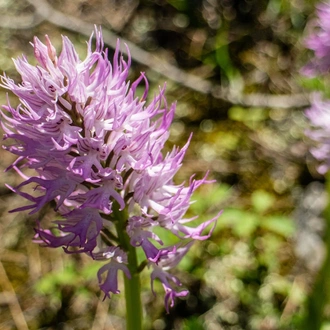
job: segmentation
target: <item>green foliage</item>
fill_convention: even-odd
[[[255,190],[251,195],[251,201],[253,209],[258,213],[262,213],[269,209],[273,204],[275,200],[275,197],[271,194],[263,190]]]
[[[84,287],[84,282],[87,280],[94,279],[98,269],[99,269],[100,263],[90,263],[78,271],[76,262],[71,261],[67,263],[61,271],[57,270],[47,274],[38,280],[35,285],[35,291],[40,294],[49,296],[60,300],[62,295],[61,294],[63,288],[68,286],[73,288],[81,293],[87,293],[86,289],[85,291],[80,289]]]
[[[189,4],[188,4],[187,0],[168,0],[166,1],[179,11],[185,11],[188,7]]]
[[[249,237],[256,229],[259,224],[259,220],[257,215],[252,212],[246,210],[242,210],[233,208],[226,208],[224,212],[219,220],[219,224],[218,224],[220,228],[230,228],[235,235],[239,237]]]
[[[184,321],[184,322],[182,330],[205,330],[203,322],[197,317],[192,317]]]
[[[242,78],[240,73],[233,63],[230,55],[229,44],[228,29],[224,26],[218,30],[214,40],[213,46],[208,54],[204,56],[203,61],[204,64],[210,65],[220,69],[220,73],[221,77],[224,82],[228,82],[232,88],[242,88]]]
[[[295,227],[291,218],[281,215],[272,215],[274,216],[269,216],[262,220],[260,224],[262,228],[273,232],[283,236],[284,237],[288,238],[292,236],[293,235],[295,231]]]
[[[263,190],[255,190],[251,196],[251,209],[247,210],[239,208],[235,208],[229,207],[225,209],[219,220],[219,228],[231,228],[234,234],[240,237],[248,237],[254,233],[258,228],[281,235],[285,238],[289,238],[295,231],[294,225],[292,219],[286,216],[279,214],[263,214],[272,207],[275,197]]]
[[[243,321],[244,317],[230,307],[226,305],[226,295],[235,301],[236,310],[238,306],[249,314],[249,320],[243,329],[260,329],[263,322],[270,317],[278,329],[286,329],[286,326],[293,322],[296,315],[281,316],[287,300],[296,305],[300,305],[307,295],[304,289],[293,282],[282,267],[279,253],[288,253],[285,258],[290,258],[290,251],[285,252],[288,241],[296,231],[292,218],[276,212],[276,196],[262,189],[253,191],[245,207],[232,203],[224,208],[224,212],[220,217],[214,234],[209,241],[204,244],[204,251],[197,247],[193,254],[205,259],[210,255],[208,271],[203,273],[204,262],[196,269],[196,260],[190,257],[189,264],[184,264],[185,268],[197,276],[203,276],[205,281],[214,288],[216,297],[219,294],[215,310],[222,310],[220,319],[233,325]],[[228,203],[235,194],[235,189],[229,187],[215,184],[213,188],[195,194],[196,203],[192,205],[192,209],[203,213],[219,205]],[[184,329],[199,329],[203,324],[203,317],[186,319]],[[212,259],[216,255],[221,256],[220,260]]]
[[[207,187],[203,187],[195,192],[193,196],[193,201],[194,201],[190,207],[189,212],[196,215],[197,214],[202,216],[211,209],[217,210],[215,206],[226,201],[230,197],[231,193],[231,187],[226,184],[213,184]],[[207,198],[204,196],[207,195]],[[209,213],[206,215],[209,216]]]
[[[313,77],[306,77],[302,76],[299,80],[301,85],[305,88],[309,90],[318,92],[323,94],[326,95],[329,93],[328,84],[328,83],[324,78],[319,76]]]
[[[244,123],[247,126],[252,129],[258,127],[257,124],[262,121],[263,121],[268,118],[268,112],[266,109],[262,108],[245,108],[238,106],[234,106],[229,109],[228,113],[228,117],[232,120]]]

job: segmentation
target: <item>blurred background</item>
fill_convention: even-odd
[[[86,53],[86,41],[93,30],[93,24],[101,25],[111,55],[117,38],[129,44],[132,58],[131,80],[136,79],[142,70],[150,81],[150,97],[166,82],[168,104],[177,100],[177,109],[168,146],[183,146],[192,131],[193,139],[176,181],[187,181],[194,172],[200,179],[208,169],[216,183],[198,189],[188,215],[200,214],[200,222],[212,217],[221,209],[225,210],[210,240],[196,244],[177,269],[176,274],[191,293],[186,299],[178,300],[169,315],[164,310],[162,287],[156,297],[151,294],[148,271],[142,275],[146,330],[197,329],[222,330],[330,329],[330,273],[327,253],[329,242],[326,231],[327,197],[324,177],[316,173],[317,164],[308,151],[311,142],[303,135],[309,124],[303,114],[309,103],[309,94],[317,84],[317,79],[309,80],[299,73],[312,54],[305,50],[303,41],[312,24],[316,2],[299,0],[73,0],[0,0],[0,69],[16,81],[20,79],[11,60],[24,54],[33,62],[33,49],[30,44],[35,35],[43,41],[47,33],[59,52],[61,48],[61,35],[68,35],[83,59]],[[100,265],[84,256],[67,255],[60,249],[44,249],[33,243],[35,220],[40,217],[51,221],[53,214],[40,214],[32,218],[26,213],[8,214],[9,210],[25,202],[8,190],[3,183],[17,185],[21,179],[12,171],[0,174],[0,329],[94,329],[124,329],[125,316],[123,292],[104,302],[95,275]],[[0,150],[0,168],[5,169],[14,159],[9,153]],[[1,104],[7,103],[3,89],[0,93]],[[9,96],[13,105],[18,101]]]

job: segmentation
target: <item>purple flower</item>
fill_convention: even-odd
[[[51,232],[40,229],[36,229],[37,237],[41,238],[45,244],[51,247],[64,246],[64,251],[68,253],[72,253],[87,252],[91,253],[97,245],[97,240],[103,227],[103,220],[97,209],[89,208],[82,209],[74,209],[68,213],[62,216],[67,220],[58,220],[53,222],[58,225],[56,229],[62,232],[62,236],[60,240],[54,235]],[[80,249],[69,250],[68,247],[77,247]]]
[[[315,94],[313,98],[311,107],[305,112],[307,117],[311,124],[312,128],[307,131],[306,133],[308,137],[315,141],[315,145],[310,150],[313,156],[322,163],[318,168],[318,171],[322,174],[326,173],[330,167],[330,101],[322,99],[321,95]]]
[[[157,235],[151,231],[151,228],[158,225],[158,222],[151,219],[146,218],[137,216],[134,216],[128,219],[127,232],[130,238],[130,244],[135,247],[141,246],[148,260],[153,261],[151,262],[157,263],[160,255],[160,251],[151,243],[149,239],[153,239],[154,240],[161,245],[163,245],[163,243]]]
[[[311,27],[313,30],[308,36],[305,41],[306,47],[314,52],[314,57],[309,64],[304,67],[303,70],[304,73],[309,76],[314,76],[318,74],[324,74],[329,73],[330,67],[330,2],[324,2],[317,5],[317,18],[312,21]]]
[[[96,260],[106,260],[110,259],[110,262],[100,268],[97,275],[100,285],[101,290],[105,293],[105,298],[110,296],[110,292],[117,294],[121,292],[118,289],[118,282],[117,278],[118,274],[118,270],[122,270],[128,278],[132,278],[131,277],[130,273],[126,265],[127,263],[127,258],[126,253],[117,247],[109,247],[102,252],[98,253],[94,256]],[[102,277],[105,277],[103,281]],[[102,275],[105,274],[105,276]]]
[[[169,312],[169,307],[173,307],[174,303],[175,297],[183,297],[187,295],[189,291],[185,290],[177,291],[180,286],[182,285],[178,278],[168,272],[170,269],[175,267],[189,250],[193,243],[193,241],[189,241],[188,243],[178,243],[177,245],[167,248],[161,250],[158,256],[159,256],[158,264],[154,263],[149,263],[153,269],[151,276],[151,284],[152,292],[154,292],[153,286],[153,282],[157,277],[161,282],[165,292],[165,307],[167,312]]]
[[[147,105],[148,82],[143,72],[133,84],[127,80],[130,66],[130,55],[126,62],[119,52],[119,42],[115,50],[112,63],[108,59],[108,49],[104,48],[101,30],[95,29],[96,46],[92,50],[92,35],[87,45],[87,56],[82,61],[67,37],[62,37],[63,45],[59,56],[47,35],[45,44],[35,37],[33,44],[37,66],[31,65],[24,56],[15,60],[15,66],[22,78],[19,84],[3,74],[1,85],[19,97],[20,104],[15,108],[9,104],[2,106],[1,113],[5,144],[4,148],[19,157],[8,169],[15,169],[24,181],[16,187],[8,187],[13,191],[29,201],[29,205],[20,207],[12,211],[30,210],[30,214],[36,214],[51,203],[61,219],[55,220],[53,228],[43,229],[39,220],[35,240],[46,247],[62,247],[66,253],[86,253],[95,260],[110,261],[101,267],[98,273],[99,284],[106,297],[119,293],[117,278],[120,269],[129,279],[132,275],[127,257],[128,248],[121,240],[122,235],[127,235],[127,241],[134,248],[142,248],[145,254],[146,262],[152,268],[151,281],[159,279],[164,287],[166,309],[173,305],[175,297],[186,296],[187,290],[179,291],[180,281],[169,273],[188,251],[194,241],[207,239],[212,233],[219,215],[195,227],[186,225],[193,220],[184,218],[190,204],[193,192],[201,185],[207,183],[206,176],[200,180],[191,178],[188,186],[174,184],[173,178],[181,166],[190,138],[183,148],[174,147],[172,151],[163,156],[162,150],[169,136],[169,130],[175,111],[175,104],[167,106],[164,87]],[[177,236],[178,244],[167,247],[154,231],[157,226]],[[137,87],[143,83],[145,88],[141,98],[136,95]],[[31,176],[25,173],[25,169],[35,170],[35,174]],[[125,229],[118,234],[119,227]]]
[[[329,170],[330,164],[330,102],[327,96],[315,92],[311,100],[311,106],[305,113],[310,122],[311,127],[306,133],[307,136],[314,141],[314,145],[310,150],[311,154],[322,164],[318,167],[318,171],[322,174],[324,174]],[[306,38],[306,46],[314,52],[314,56],[310,61],[303,69],[303,73],[309,76],[315,76],[319,74],[326,75],[330,73],[330,2],[328,1],[317,4],[317,18],[310,23],[314,31]]]

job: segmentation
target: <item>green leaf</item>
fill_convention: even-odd
[[[330,330],[330,322],[323,322],[320,330]]]
[[[36,292],[43,294],[51,294],[56,291],[56,281],[54,281],[54,276],[45,276],[42,278],[35,284],[35,288]]]
[[[92,261],[90,261],[81,269],[80,273],[82,277],[83,278],[88,280],[90,279],[94,279],[98,270],[100,269],[101,263]]]
[[[266,109],[262,108],[245,108],[238,106],[234,106],[229,109],[228,114],[229,119],[242,122],[249,126],[250,126],[250,124],[262,121],[268,118],[268,112]]]
[[[190,207],[190,212],[194,215],[201,215],[209,209],[215,205],[219,205],[219,203],[227,199],[231,195],[232,191],[231,187],[226,184],[222,184],[218,185],[214,184],[210,189],[204,190],[200,190],[194,193],[193,198],[192,197],[193,202]]]
[[[293,235],[295,231],[295,227],[292,219],[288,217],[280,215],[275,215],[266,217],[261,221],[260,226],[263,228],[283,236],[285,237],[289,237]]]
[[[245,118],[245,113],[246,115],[247,110],[241,107],[237,106],[234,106],[229,109],[228,114],[229,119],[236,121],[240,121],[243,122]]]
[[[69,263],[62,271],[58,272],[54,271],[43,276],[36,284],[35,288],[37,292],[44,294],[54,294],[59,290],[58,287],[67,285],[76,286],[79,282],[79,278],[77,274],[73,264]]]
[[[233,231],[237,236],[242,237],[247,237],[251,235],[255,231],[258,226],[260,221],[258,215],[254,213],[248,211],[236,209],[226,209],[220,217],[217,225],[223,228],[226,227],[231,227]]]
[[[252,205],[256,212],[261,213],[262,213],[269,209],[273,204],[275,200],[275,197],[271,194],[263,190],[257,190],[252,193],[251,198]]]
[[[194,316],[193,316],[190,318],[185,320],[184,323],[183,330],[204,330],[205,328],[203,322],[198,317]]]
[[[168,0],[168,3],[178,10],[180,11],[184,11],[187,10],[188,6],[187,2],[185,1],[187,0]]]
[[[310,78],[312,77],[305,78],[307,77],[301,76],[299,80],[301,84],[303,87],[311,90],[324,91],[327,89],[327,84],[325,84],[324,80],[317,76],[315,77]]]

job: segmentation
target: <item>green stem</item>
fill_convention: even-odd
[[[115,209],[113,213],[116,220],[116,224],[117,234],[119,239],[120,247],[127,252],[128,258],[128,267],[131,275],[131,279],[129,279],[124,275],[125,296],[126,306],[126,330],[142,330],[142,313],[141,292],[141,288],[136,249],[131,245],[129,241],[129,237],[126,231],[126,224],[128,217],[126,210],[120,212],[118,208],[113,208]]]
[[[124,282],[125,288],[126,310],[126,330],[142,330],[142,313],[141,294],[141,290],[140,277],[138,272],[137,274],[137,258],[135,249],[131,246],[131,251],[128,252],[128,256],[129,264],[134,266],[130,268],[131,275],[131,279],[128,279],[125,275]],[[132,268],[135,268],[134,272]]]

